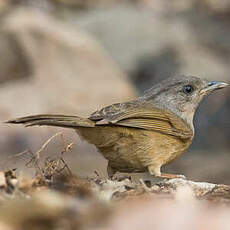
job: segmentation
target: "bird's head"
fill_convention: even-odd
[[[227,86],[228,84],[223,82],[213,81],[209,81],[192,76],[178,76],[176,77],[169,78],[156,85],[147,91],[145,93],[142,99],[166,109],[168,109],[181,117],[185,120],[190,124],[192,124],[193,120],[194,113],[199,104],[203,97],[207,95],[216,90],[221,89]]]

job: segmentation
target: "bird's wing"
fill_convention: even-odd
[[[111,105],[93,113],[89,118],[90,119],[96,122],[96,125],[116,125],[144,129],[148,130],[152,130],[166,134],[175,136],[184,139],[191,138],[193,135],[193,131],[185,121],[179,117],[168,110],[162,109],[152,105],[148,105],[144,103],[140,103],[137,101],[133,102],[121,103]]]

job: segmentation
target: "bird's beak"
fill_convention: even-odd
[[[226,87],[227,85],[228,87],[228,84],[223,82],[208,82],[206,87],[201,90],[201,94],[207,94],[215,90],[221,89]]]

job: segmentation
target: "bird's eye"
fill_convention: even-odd
[[[188,94],[192,93],[194,89],[193,88],[191,85],[185,85],[183,90],[184,92],[184,93]]]

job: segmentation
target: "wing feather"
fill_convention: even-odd
[[[96,125],[116,125],[137,128],[155,131],[174,136],[184,139],[190,138],[193,136],[193,132],[189,125],[185,121],[175,114],[170,111],[150,105],[134,103],[130,103],[117,104],[107,107],[106,107],[99,111],[93,113],[89,119],[96,121]]]

